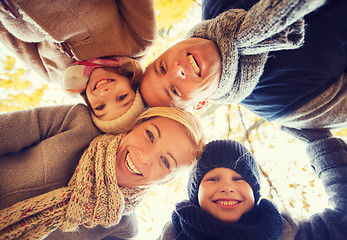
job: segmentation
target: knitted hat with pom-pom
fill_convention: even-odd
[[[199,186],[204,176],[211,170],[218,168],[228,168],[240,174],[247,183],[251,186],[254,195],[255,203],[257,203],[260,198],[260,179],[257,164],[253,156],[241,143],[230,140],[216,140],[218,141],[213,141],[207,144],[201,158],[198,162],[197,165],[190,175],[188,185],[188,195],[191,202],[197,206],[199,206],[198,199],[198,194]]]
[[[76,61],[70,66],[66,69],[61,77],[61,82],[64,89],[68,91],[72,96],[78,95],[86,89],[89,78],[93,70],[97,68],[104,67],[114,67],[121,66],[128,62],[133,60],[127,57],[120,57],[116,57],[104,58],[99,58],[91,59],[83,61]]]

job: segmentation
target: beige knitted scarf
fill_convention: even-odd
[[[139,188],[122,188],[117,185],[116,174],[116,155],[119,143],[124,135],[121,134],[116,136],[112,135],[102,135],[94,139],[84,153],[72,177],[67,186],[54,190],[33,198],[25,200],[0,211],[0,239],[42,239],[51,232],[59,228],[64,231],[76,231],[79,225],[84,225],[85,227],[92,228],[99,224],[105,227],[109,227],[118,224],[123,214],[127,214],[133,211],[145,194],[147,189]]]

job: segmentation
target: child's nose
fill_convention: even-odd
[[[110,91],[109,92],[109,88],[104,88],[100,89],[100,96],[104,96],[108,95]]]
[[[233,192],[234,190],[234,188],[232,184],[225,183],[223,184],[222,185],[220,189],[221,192]]]
[[[177,62],[174,69],[175,73],[175,75],[179,78],[184,79],[186,78],[186,74],[183,67],[181,66],[179,62]]]

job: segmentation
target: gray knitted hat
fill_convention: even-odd
[[[289,49],[294,49],[298,48],[303,44],[304,36],[304,22],[301,18],[321,6],[325,0],[273,0],[271,1],[260,1],[256,4],[248,11],[240,9],[232,9],[222,13],[213,19],[204,21],[197,25],[188,33],[187,38],[197,37],[211,40],[216,44],[220,52],[222,64],[221,76],[218,87],[212,94],[210,100],[217,103],[229,103],[239,102],[248,96],[253,90],[263,72],[264,66],[268,56],[268,52]]]
[[[207,144],[201,158],[198,162],[196,167],[190,175],[188,183],[188,192],[189,200],[196,205],[199,206],[198,199],[198,194],[199,186],[204,175],[214,168],[224,167],[233,170],[241,175],[252,188],[255,201],[256,203],[260,198],[260,179],[257,164],[253,156],[241,143],[230,140],[217,140]]]

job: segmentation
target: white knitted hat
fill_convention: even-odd
[[[145,111],[145,106],[141,96],[138,89],[137,89],[136,93],[135,98],[131,107],[127,112],[120,117],[112,120],[106,121],[104,121],[98,118],[92,113],[91,114],[92,119],[95,125],[102,131],[106,133],[117,134],[123,132],[124,128],[132,127],[132,125],[138,116]]]

